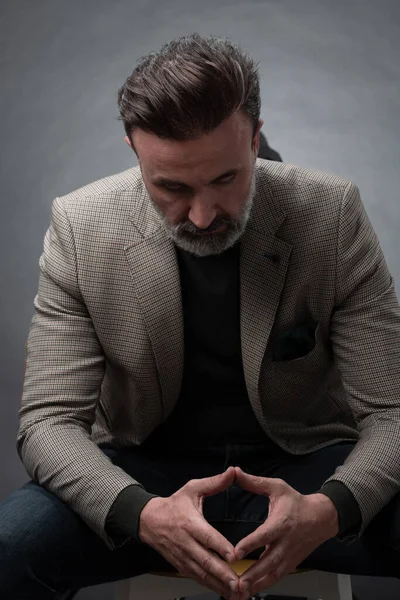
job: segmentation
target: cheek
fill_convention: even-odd
[[[158,194],[155,198],[153,195],[153,201],[166,218],[171,224],[175,225],[185,220],[187,220],[188,216],[188,208],[187,203],[182,200],[168,198],[164,196]]]
[[[248,195],[248,191],[247,186],[242,184],[241,186],[234,186],[229,192],[225,192],[225,197],[224,202],[221,202],[221,205],[225,213],[234,219],[238,218],[241,212],[242,207],[246,201]]]

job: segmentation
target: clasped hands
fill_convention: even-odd
[[[240,541],[234,549],[234,554],[229,562],[233,563],[243,558],[255,550],[266,547],[260,557],[244,574],[237,578],[237,588],[231,596],[232,600],[246,600],[253,595],[267,589],[276,583],[286,575],[292,573],[300,563],[320,545],[338,533],[338,517],[336,509],[332,501],[322,494],[302,495],[280,479],[254,476],[244,472],[238,467],[229,467],[235,469],[235,480],[241,488],[256,494],[263,494],[269,498],[269,507],[268,518],[252,533]]]
[[[312,551],[325,541],[336,535],[338,531],[338,515],[333,502],[323,494],[302,495],[282,480],[251,475],[232,465],[223,473],[210,477],[191,480],[170,496],[151,498],[142,510],[139,525],[139,539],[152,547],[183,575],[194,579],[228,600],[246,600],[256,593],[269,588],[287,574],[291,573]],[[268,518],[257,529],[234,546],[203,517],[203,500],[229,488],[236,481],[241,488],[256,494],[264,494],[269,500]],[[257,561],[239,577],[230,565],[261,548],[265,548]]]

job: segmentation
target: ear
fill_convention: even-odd
[[[135,153],[136,154],[138,163],[140,163],[140,160],[138,156],[135,148],[132,144],[131,141],[128,136],[125,136],[124,140],[128,145]]]
[[[255,153],[255,158],[257,158],[259,147],[259,133],[264,123],[264,122],[261,118],[258,123],[256,131],[253,138],[253,150]]]

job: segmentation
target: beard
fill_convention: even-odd
[[[237,219],[221,216],[217,217],[207,229],[200,230],[190,221],[185,221],[176,225],[172,225],[152,199],[152,203],[161,221],[163,228],[166,233],[168,238],[178,247],[198,257],[204,257],[219,254],[227,250],[235,244],[242,236],[245,230],[250,217],[256,191],[256,172],[254,168],[253,171],[250,189],[242,205],[239,215]],[[213,232],[223,227],[223,231],[206,236],[198,235],[202,232]]]

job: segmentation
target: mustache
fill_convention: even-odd
[[[198,233],[211,233],[216,230],[225,225],[231,228],[237,225],[237,221],[229,217],[221,217],[216,218],[207,228],[201,229],[199,228],[190,221],[185,221],[176,225],[172,227],[173,231],[177,233],[188,233],[194,235]]]

